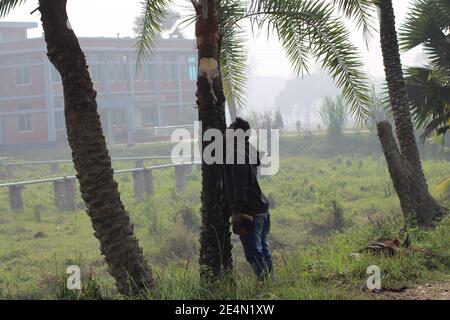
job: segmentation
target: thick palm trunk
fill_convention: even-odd
[[[223,90],[219,67],[220,39],[218,21],[218,0],[203,0],[197,5],[196,30],[196,36],[198,52],[198,59],[197,102],[199,119],[202,123],[203,132],[210,128],[214,128],[224,132],[226,128],[225,115],[225,98]],[[199,261],[201,269],[201,275],[203,280],[211,280],[216,279],[222,275],[224,271],[229,271],[232,266],[229,213],[222,195],[218,187],[218,179],[220,175],[220,165],[208,165],[202,160],[202,185],[201,198],[202,206],[201,210],[202,220],[202,225],[200,239],[201,244]],[[202,152],[208,143],[202,142]]]
[[[435,225],[436,221],[446,215],[447,211],[438,204],[424,187],[424,185],[420,182],[415,170],[407,160],[400,153],[392,133],[391,127],[388,122],[384,121],[377,124],[378,133],[386,159],[391,177],[396,191],[399,197],[402,210],[407,226],[412,226],[419,225],[423,227],[431,227]]]
[[[61,75],[64,93],[65,113],[68,141],[72,151],[73,160],[80,186],[81,193],[87,207],[87,212],[91,220],[96,236],[100,242],[100,248],[108,264],[110,274],[114,277],[119,292],[129,296],[134,296],[154,287],[154,282],[150,271],[143,257],[143,253],[133,232],[133,227],[121,201],[118,186],[113,177],[113,172],[110,159],[97,110],[96,95],[88,70],[85,58],[75,34],[70,28],[66,11],[66,0],[40,0],[39,4],[49,59]]]
[[[427,188],[426,180],[423,171],[415,137],[413,127],[405,83],[404,80],[395,25],[395,18],[391,0],[376,0],[380,10],[380,36],[383,59],[391,106],[394,118],[397,136],[399,143],[402,156],[409,161],[422,183]]]

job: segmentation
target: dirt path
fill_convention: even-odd
[[[423,285],[418,285],[407,287],[404,291],[400,292],[384,291],[377,293],[372,293],[375,299],[400,300],[450,300],[450,280],[445,280],[447,281],[430,282]]]

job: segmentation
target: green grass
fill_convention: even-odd
[[[158,280],[158,291],[149,294],[150,298],[167,299],[329,299],[369,298],[362,288],[367,277],[366,268],[371,265],[381,266],[383,287],[392,287],[435,279],[444,279],[450,277],[450,219],[445,219],[436,230],[412,232],[414,250],[405,250],[395,257],[377,256],[363,253],[352,259],[351,254],[359,251],[367,244],[382,237],[400,237],[399,232],[402,226],[402,219],[398,201],[382,157],[352,154],[321,157],[316,154],[305,156],[283,154],[279,175],[260,178],[263,191],[273,199],[271,240],[274,255],[276,274],[275,279],[260,283],[253,276],[244,258],[238,239],[233,235],[235,269],[232,280],[225,280],[210,286],[199,282],[197,257],[198,245],[200,173],[196,168],[188,178],[186,189],[180,194],[175,193],[174,169],[158,170],[154,172],[155,196],[140,201],[134,200],[131,174],[117,175],[122,198],[135,226],[135,231]],[[119,298],[102,256],[87,215],[83,211],[59,212],[54,208],[51,185],[35,185],[24,189],[25,209],[23,213],[13,213],[9,210],[7,189],[0,189],[0,299],[78,299]],[[450,166],[444,160],[425,160],[424,165],[431,192],[446,205],[450,204],[448,195],[438,194],[434,187],[450,175]],[[73,264],[81,266],[84,291],[75,293],[65,289],[66,267]],[[343,208],[345,223],[343,233],[325,228],[331,217],[331,203],[334,199]],[[43,168],[28,167],[17,173],[22,177],[44,177],[50,174]],[[144,154],[144,146],[135,146],[134,155]],[[34,213],[37,206],[41,213],[41,222],[36,222]],[[189,208],[193,213],[184,218],[182,212]],[[324,226],[325,232],[317,232],[314,226]],[[127,163],[119,163],[115,168],[126,168]],[[45,237],[34,238],[39,231]],[[72,170],[69,165],[62,170]]]

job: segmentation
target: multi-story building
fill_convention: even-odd
[[[162,131],[161,127],[191,123],[195,112],[195,83],[197,74],[195,44],[193,40],[179,38],[158,40],[150,58],[136,65],[135,38],[101,38],[79,38],[80,44],[86,55],[90,72],[97,93],[97,102],[104,132],[108,139],[119,142],[131,142],[146,141],[156,136],[155,131]],[[43,38],[27,38],[27,29],[38,27],[35,23],[7,22],[0,22],[0,145],[35,144],[53,144],[66,141],[62,84],[58,73],[46,57],[46,46]]]

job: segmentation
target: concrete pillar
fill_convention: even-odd
[[[65,199],[65,210],[68,211],[75,211],[77,210],[76,197],[76,181],[74,178],[70,179],[66,178],[64,179]]]
[[[153,175],[151,169],[146,169],[143,171],[144,179],[145,193],[152,196],[154,195]]]
[[[53,163],[50,165],[51,173],[54,174],[55,174],[59,172],[59,164],[57,163]]]
[[[184,165],[185,169],[185,174],[188,175],[192,174],[193,171],[192,166],[194,166],[190,164],[186,164]]]
[[[7,179],[13,179],[15,178],[14,167],[15,167],[14,164],[8,164],[7,166],[6,164],[7,175]]]
[[[177,165],[179,166],[175,166],[175,172],[176,188],[176,192],[179,192],[183,190],[185,186],[185,166],[183,165]]]
[[[19,213],[23,211],[24,207],[22,195],[23,186],[10,186],[9,189],[9,198],[11,210],[14,212]]]
[[[65,184],[64,180],[58,180],[53,182],[54,202],[57,209],[60,210],[65,210]]]
[[[141,200],[144,198],[144,175],[142,170],[138,170],[140,171],[134,171],[133,174],[133,181],[134,191],[134,195],[136,199]]]

